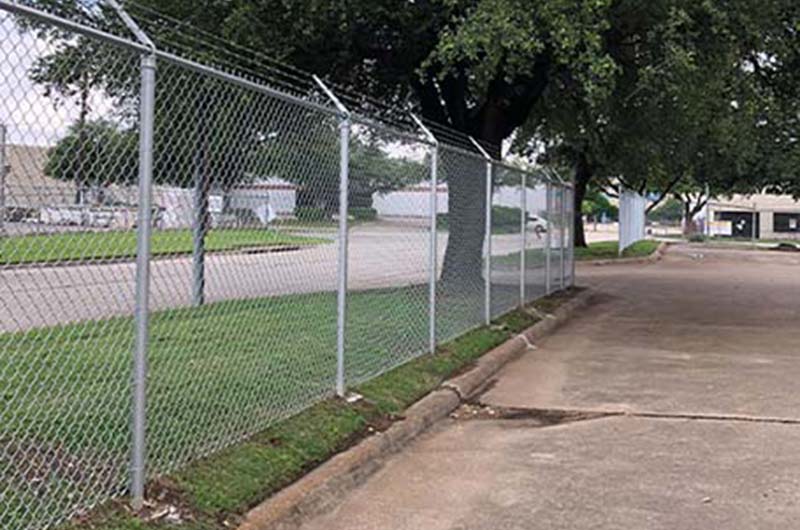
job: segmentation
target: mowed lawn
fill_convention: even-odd
[[[332,393],[335,387],[336,351],[336,293],[313,294],[219,302],[199,308],[186,308],[156,312],[151,315],[148,387],[147,442],[149,471],[161,473],[258,431]],[[79,500],[102,499],[126,487],[129,452],[133,321],[129,316],[0,335],[0,493],[8,510],[2,528],[66,512]],[[428,338],[427,285],[357,292],[348,294],[347,379],[350,384],[369,378],[426,351]],[[442,334],[450,337],[480,324],[482,293],[439,295],[439,323]]]
[[[136,231],[123,231],[91,232],[71,232],[0,237],[0,265],[44,263],[132,258],[136,256]],[[205,251],[212,252],[264,247],[309,245],[326,243],[331,240],[286,233],[278,230],[259,228],[210,229],[205,239]],[[192,232],[188,229],[156,230],[152,232],[151,247],[153,256],[191,254],[193,246]]]

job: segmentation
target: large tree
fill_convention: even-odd
[[[207,7],[181,2],[145,2],[179,20],[186,20],[202,29],[319,74],[348,90],[366,97],[350,98],[348,102],[371,112],[383,112],[383,104],[417,109],[425,119],[448,126],[484,142],[499,157],[501,143],[526,122],[555,72],[567,72],[591,98],[600,97],[615,71],[610,58],[603,52],[601,34],[607,27],[607,0],[544,0],[533,7],[522,0],[491,0],[464,2],[438,1],[412,3],[406,0],[341,2],[309,0],[290,2],[267,0],[221,4],[213,1]],[[484,203],[485,186],[470,168],[449,174],[449,207],[461,221],[450,228],[443,278],[481,276],[482,230],[485,212],[474,205]],[[143,20],[153,15],[146,9],[134,10]],[[258,68],[258,58],[253,56],[253,68]]]
[[[406,0],[337,2],[333,0],[255,0],[194,2],[143,0],[128,7],[160,41],[194,53],[200,49],[204,59],[240,67],[285,85],[304,76],[259,56],[265,54],[317,73],[360,96],[348,98],[348,105],[383,113],[386,105],[419,110],[427,120],[441,123],[486,142],[497,156],[501,142],[516,133],[517,147],[522,150],[533,140],[545,143],[576,168],[576,200],[590,179],[620,177],[630,186],[663,192],[678,183],[685,172],[674,172],[675,160],[684,161],[692,152],[692,143],[680,141],[687,131],[696,139],[695,126],[716,118],[714,109],[730,102],[724,92],[738,73],[769,86],[768,97],[774,98],[769,123],[781,136],[779,164],[785,189],[796,135],[796,106],[784,103],[796,85],[784,71],[796,62],[797,5],[790,0],[716,2],[685,0],[543,0],[534,4],[520,0],[491,0],[410,2]],[[450,207],[463,221],[451,228],[443,276],[480,275],[483,215],[484,187],[470,170],[449,175]],[[213,46],[198,45],[197,36],[181,26],[184,21],[213,35],[259,51],[229,53],[219,41]],[[166,24],[154,11],[165,12],[176,20]],[[716,79],[724,80],[722,96]]]

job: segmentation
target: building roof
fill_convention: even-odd
[[[800,211],[800,201],[796,200],[790,195],[762,194],[744,195],[736,194],[731,197],[711,200],[709,206],[714,209],[719,210],[728,208],[739,209],[767,211]]]

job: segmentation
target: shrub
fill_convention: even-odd
[[[521,209],[519,208],[500,206],[492,206],[492,232],[496,234],[509,233],[518,233],[521,229]],[[437,228],[445,230],[449,229],[449,218],[447,213],[439,213],[437,216]]]
[[[295,206],[295,215],[298,220],[307,221],[315,221],[328,220],[330,217],[328,212],[324,208],[311,206]]]
[[[355,220],[367,221],[371,221],[377,219],[377,212],[374,208],[368,207],[354,207],[348,209],[349,216]]]
[[[694,233],[688,236],[688,241],[691,242],[704,242],[706,239],[704,235],[700,233]]]
[[[497,233],[516,233],[521,231],[521,209],[519,208],[500,206],[492,206],[492,232]]]

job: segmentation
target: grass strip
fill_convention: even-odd
[[[625,249],[620,256],[617,241],[606,241],[590,243],[587,247],[575,247],[575,259],[580,261],[643,257],[651,255],[658,247],[661,242],[647,239],[639,241]]]
[[[85,232],[69,232],[50,234],[33,234],[0,238],[0,265],[10,265],[133,258],[136,254],[136,231]],[[331,242],[326,239],[286,233],[278,230],[255,228],[212,229],[206,236],[205,248],[208,253],[248,248],[313,245]],[[173,230],[157,230],[153,232],[151,244],[153,256],[190,254],[193,247],[192,231],[188,229]]]
[[[187,530],[221,530],[234,527],[247,511],[277,491],[295,481],[311,469],[375,431],[384,429],[406,408],[436,388],[445,380],[467,369],[482,355],[538,321],[532,313],[517,309],[495,320],[492,326],[478,328],[440,346],[436,355],[422,356],[354,388],[365,399],[352,405],[338,399],[330,399],[317,404],[232,447],[188,465],[176,473],[148,484],[148,497],[158,505],[176,506],[181,518],[180,528]],[[143,520],[128,512],[123,501],[114,501],[107,504],[82,520],[63,526],[64,530],[152,530],[175,527],[164,520]],[[573,288],[530,304],[542,311],[550,312],[576,292]]]

